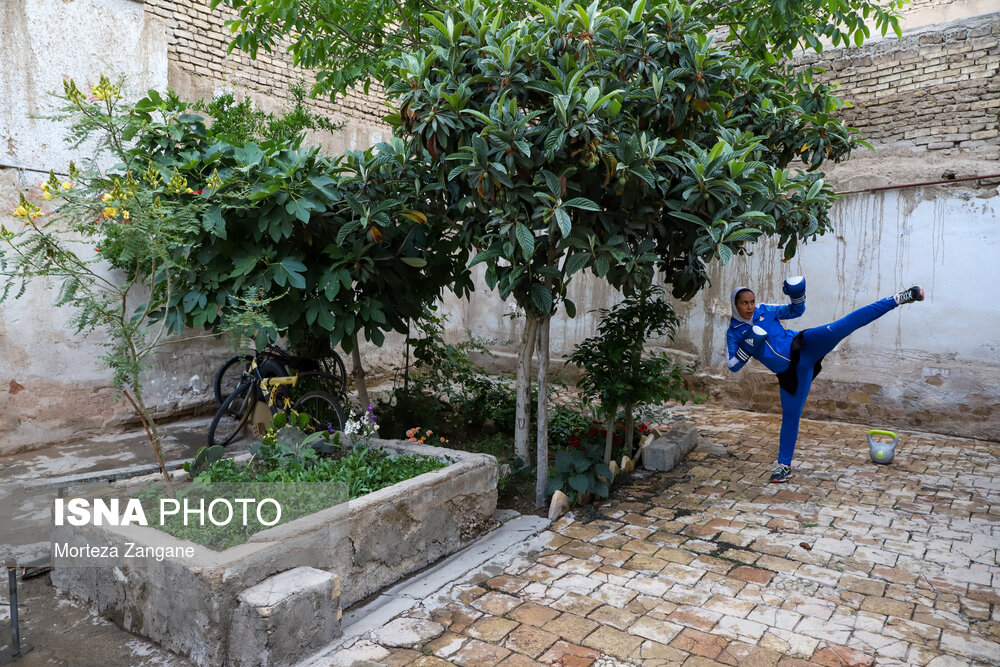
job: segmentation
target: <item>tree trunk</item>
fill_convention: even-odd
[[[624,408],[625,412],[625,428],[623,446],[625,453],[631,458],[633,454],[632,448],[633,446],[634,426],[633,409],[633,404],[627,403]]]
[[[612,412],[610,418],[606,413],[604,425],[606,432],[606,437],[604,459],[605,466],[610,463],[612,454],[614,431],[615,429],[614,418],[616,411],[616,406],[613,407],[615,408]]]
[[[531,358],[535,347],[536,333],[539,322],[537,316],[528,316],[522,333],[522,337],[518,350],[516,377],[515,453],[527,466],[531,463],[529,444],[529,431],[531,407],[530,402],[531,376]]]
[[[547,315],[542,318],[538,328],[537,340],[538,358],[538,366],[537,381],[538,385],[537,406],[537,427],[536,442],[537,460],[536,483],[536,508],[543,508],[546,504],[546,487],[548,479],[548,436],[547,431],[548,425],[547,384],[549,364],[549,335],[551,315]]]
[[[353,336],[352,363],[352,370],[351,374],[354,380],[363,413],[371,403],[368,395],[365,378],[365,372],[362,363],[359,346],[358,335],[356,331]]]
[[[166,470],[162,453],[161,440],[157,426],[148,411],[139,388],[133,385],[134,400],[126,389],[122,393],[130,403],[138,415],[143,425],[152,448],[158,465],[169,495],[174,496],[170,473]]]

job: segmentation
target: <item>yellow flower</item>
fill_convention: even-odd
[[[19,218],[23,218],[28,216],[28,212],[24,205],[22,204],[16,207],[13,213],[13,216]]]
[[[101,196],[101,201],[109,201],[113,199],[113,197],[110,193],[106,193]]]
[[[66,190],[70,190],[74,187],[74,183],[70,181],[66,181],[61,184],[62,189]]]
[[[124,209],[122,209],[122,217],[124,221],[128,222],[130,217],[129,212],[128,210]]]
[[[117,217],[118,210],[114,207],[105,207],[102,215],[106,218],[113,218]]]

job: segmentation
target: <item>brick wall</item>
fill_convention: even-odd
[[[908,148],[916,151],[949,149],[997,151],[1000,158],[1000,13],[943,25],[904,35],[900,41],[894,38],[872,42],[860,48],[827,50],[820,56],[812,55],[800,59],[803,64],[816,64],[828,70],[824,78],[841,83],[838,95],[852,103],[854,107],[841,112],[841,117],[848,123],[862,130],[872,143],[878,146]]]
[[[283,45],[272,53],[260,52],[256,61],[237,49],[227,55],[230,32],[224,21],[237,16],[234,11],[224,6],[211,11],[208,0],[145,0],[145,11],[160,20],[167,30],[168,56],[171,66],[195,80],[211,79],[212,87],[222,86],[242,92],[251,92],[277,102],[276,107],[289,100],[289,87],[304,78],[310,86],[314,79],[307,71],[294,67]],[[389,111],[380,101],[379,90],[373,85],[372,95],[366,97],[360,89],[342,97],[333,105],[327,98],[309,102],[316,110],[342,120],[359,121],[368,124],[378,123]]]

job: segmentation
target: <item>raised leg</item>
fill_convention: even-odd
[[[809,329],[802,333],[804,346],[800,363],[813,363],[827,354],[842,340],[858,329],[872,322],[897,307],[897,301],[892,297],[888,297],[856,310],[842,318],[829,324]]]

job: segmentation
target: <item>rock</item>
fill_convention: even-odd
[[[375,634],[375,641],[379,644],[384,646],[404,648],[417,648],[442,634],[445,629],[443,625],[429,620],[404,617],[396,619],[379,629]]]
[[[653,433],[649,433],[643,440],[640,444],[634,456],[634,460],[637,466],[641,462],[645,448],[651,444],[654,440],[656,436],[655,437]]]
[[[503,479],[509,477],[511,473],[511,468],[510,464],[505,463],[498,466],[498,478]]]
[[[495,521],[502,524],[515,518],[521,516],[520,512],[512,509],[496,509],[491,518]]]
[[[338,650],[331,658],[330,662],[325,664],[329,667],[369,667],[375,665],[383,665],[378,661],[389,656],[390,652],[384,648],[368,641],[362,641],[350,648]]]
[[[703,437],[699,436],[697,445],[694,451],[706,454],[707,456],[712,457],[723,458],[729,456],[728,450],[725,445],[711,441]]]
[[[230,629],[230,646],[227,664],[245,665],[258,664],[293,664],[327,644],[340,634],[340,581],[336,575],[309,567],[298,567],[270,577],[237,595],[238,605],[232,615]]]
[[[626,455],[622,457],[621,470],[625,472],[632,472],[635,468],[635,464],[633,460]]]
[[[672,469],[690,452],[703,443],[708,443],[705,439],[701,437],[695,427],[683,425],[671,428],[643,449],[643,465],[647,470],[668,471]]]
[[[556,490],[552,497],[548,514],[548,520],[552,523],[569,511],[570,505],[568,496],[560,490]]]
[[[610,461],[609,467],[611,471],[612,479],[613,481],[617,477],[620,472],[620,469],[618,465],[615,461]]]

